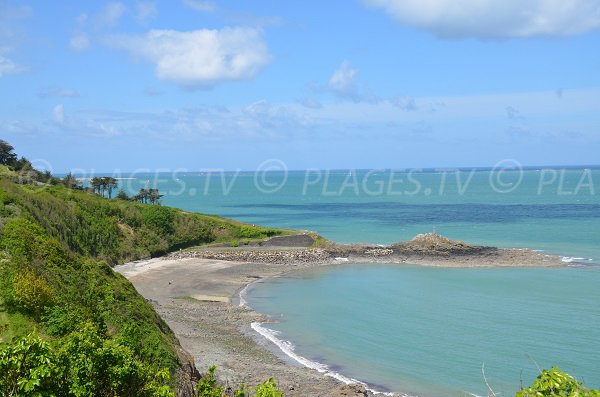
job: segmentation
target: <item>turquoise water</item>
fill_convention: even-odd
[[[398,390],[431,397],[463,396],[472,393],[487,396],[480,368],[485,363],[486,374],[496,393],[510,397],[518,388],[520,379],[527,385],[536,376],[536,362],[542,367],[557,365],[583,379],[589,386],[600,387],[600,265],[600,169],[568,169],[564,170],[487,171],[457,170],[417,172],[343,170],[299,172],[137,174],[134,180],[120,182],[130,191],[158,187],[165,195],[162,203],[191,211],[217,214],[251,223],[316,231],[336,242],[367,242],[385,244],[412,238],[416,234],[434,230],[446,236],[476,244],[537,249],[567,257],[577,257],[584,266],[556,269],[446,269],[400,266],[352,266],[321,269],[263,283],[250,291],[248,299],[253,307],[281,321],[267,326],[282,332],[279,338],[294,342],[298,353],[312,360],[328,364],[332,370],[365,381],[381,390]]]
[[[465,396],[469,393],[488,396],[481,370],[484,363],[486,377],[496,393],[505,396],[515,395],[520,383],[529,384],[537,374],[536,365],[546,368],[556,365],[583,380],[587,386],[600,387],[600,287],[600,269],[596,266],[577,268],[545,269],[447,269],[392,265],[349,265],[309,271],[255,285],[246,295],[249,305],[261,312],[268,313],[279,322],[265,326],[281,332],[280,338],[294,341],[296,353],[314,361],[328,364],[332,370],[369,383],[374,389],[400,391],[431,397]]]
[[[591,258],[600,263],[600,170],[569,169],[565,170],[533,170],[496,173],[488,171],[457,170],[430,172],[370,171],[330,171],[247,173],[213,173],[135,174],[135,180],[120,182],[132,193],[143,187],[158,187],[165,195],[162,203],[188,210],[222,215],[250,223],[317,231],[329,239],[339,242],[366,242],[384,244],[411,238],[416,234],[435,230],[444,235],[473,243],[509,247],[530,247],[565,256]]]

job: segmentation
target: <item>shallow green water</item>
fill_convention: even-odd
[[[487,378],[496,393],[506,396],[515,395],[521,379],[527,385],[536,377],[536,364],[545,368],[556,365],[584,380],[588,386],[600,387],[600,269],[596,267],[549,269],[447,269],[392,265],[350,265],[310,271],[257,284],[246,294],[249,305],[271,316],[280,323],[265,325],[281,332],[280,339],[293,341],[296,353],[313,361],[328,364],[331,370],[370,383],[375,389],[399,391],[433,397],[463,396],[469,393],[487,395],[482,373],[484,363]]]

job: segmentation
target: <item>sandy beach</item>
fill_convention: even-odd
[[[201,373],[206,371],[210,365],[217,365],[219,379],[235,388],[241,383],[256,384],[272,377],[288,396],[333,396],[370,395],[361,385],[347,386],[314,370],[295,364],[273,345],[250,328],[250,323],[270,321],[265,316],[239,305],[239,290],[258,279],[277,276],[295,269],[301,269],[314,265],[282,265],[238,262],[196,258],[180,259],[162,259],[158,258],[119,266],[115,269],[127,277],[145,298],[149,299],[162,318],[168,323],[179,339],[183,347],[194,357],[196,366]]]
[[[241,383],[256,384],[273,376],[287,396],[365,396],[373,394],[361,384],[346,385],[330,376],[303,366],[285,355],[282,351],[251,328],[250,324],[270,321],[266,316],[240,305],[239,293],[248,285],[259,280],[317,266],[342,265],[346,263],[372,263],[411,264],[447,267],[542,266],[552,267],[564,265],[560,258],[525,249],[488,249],[465,255],[420,251],[416,252],[375,247],[336,247],[325,249],[290,248],[268,249],[210,249],[175,253],[165,257],[130,263],[114,268],[132,282],[141,295],[150,301],[160,315],[174,331],[183,346],[194,358],[197,369],[203,373],[211,365],[217,365],[220,379],[235,389]]]

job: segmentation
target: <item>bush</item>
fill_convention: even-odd
[[[37,336],[35,332],[4,346],[0,345],[0,395],[5,396],[33,397],[50,396],[87,396],[110,397],[119,396],[152,397],[175,397],[169,385],[170,377],[167,369],[155,369],[138,360],[130,349],[113,339],[107,339],[93,324],[87,323],[82,326],[80,330],[69,335],[65,343],[57,349]]]
[[[5,345],[0,345],[0,396],[20,396],[24,397],[35,396],[48,396],[57,395],[60,388],[61,373],[57,364],[57,357],[50,348],[49,344],[40,339],[34,332],[12,343]]]
[[[600,391],[596,390],[590,390],[584,387],[576,379],[560,370],[559,368],[554,367],[549,370],[543,370],[530,387],[523,389],[516,393],[515,397],[600,397]]]
[[[173,232],[173,227],[174,215],[173,210],[169,209],[169,208],[156,205],[152,205],[144,208],[143,213],[143,218],[144,222],[159,232],[163,236],[167,235]]]
[[[46,333],[55,336],[64,336],[78,329],[87,317],[84,313],[82,309],[70,303],[65,303],[67,304],[56,305],[47,309],[42,317],[42,322]]]
[[[256,226],[241,225],[237,233],[237,237],[241,238],[252,239],[256,239],[260,238],[271,237],[279,234],[280,232],[279,230],[275,229]]]
[[[34,314],[39,315],[44,309],[46,307],[50,305],[53,297],[52,290],[45,280],[39,277],[29,270],[25,272],[16,274],[13,281],[14,297],[15,302]]]
[[[215,371],[216,373],[216,366],[211,366],[198,383],[196,389],[198,397],[220,397],[224,396],[224,387],[217,382]],[[273,378],[270,379],[256,386],[255,390],[254,397],[283,397],[283,393],[278,389]],[[241,385],[240,388],[233,393],[234,397],[251,397],[252,395],[250,390],[245,385]]]
[[[283,393],[278,389],[275,382],[273,378],[270,379],[261,384],[257,385],[255,392],[254,397],[283,397]]]
[[[217,381],[215,373],[217,367],[213,365],[209,367],[208,372],[202,376],[196,387],[196,390],[198,397],[222,397],[224,390],[223,386],[219,385]]]

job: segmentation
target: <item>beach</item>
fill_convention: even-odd
[[[203,373],[212,365],[216,365],[219,378],[234,389],[242,383],[254,385],[273,377],[281,389],[289,396],[318,396],[369,395],[361,385],[347,386],[314,370],[295,364],[273,345],[250,328],[251,323],[270,321],[267,317],[239,304],[239,292],[247,285],[259,279],[277,276],[293,270],[314,265],[279,265],[216,260],[198,258],[176,259],[162,259],[158,258],[124,265],[114,269],[125,275],[142,295],[152,303],[158,313],[168,324],[178,337],[182,346],[194,357],[197,370]]]
[[[451,254],[446,251],[421,251],[409,253],[406,249],[395,249],[367,246],[333,246],[328,248],[315,249],[296,247],[279,247],[275,249],[212,249],[178,252],[165,257],[130,263],[114,268],[132,282],[140,294],[150,301],[160,315],[174,331],[183,346],[194,358],[198,371],[205,372],[210,365],[216,365],[219,378],[234,389],[242,383],[256,384],[273,376],[287,396],[327,396],[372,395],[366,386],[359,383],[349,385],[323,372],[308,368],[295,361],[256,331],[258,324],[273,321],[240,303],[240,292],[249,285],[257,281],[320,266],[342,265],[350,263],[368,263],[411,264],[446,267],[557,266],[565,265],[559,258],[530,250],[518,249],[486,249],[464,254]]]

